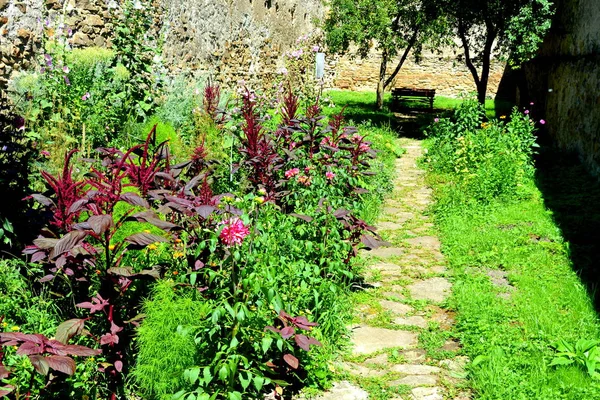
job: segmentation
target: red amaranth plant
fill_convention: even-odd
[[[85,182],[81,181],[77,181],[73,179],[73,169],[70,164],[73,156],[78,150],[75,149],[68,152],[65,156],[64,166],[61,175],[54,176],[45,171],[41,171],[41,174],[56,196],[54,201],[41,194],[35,194],[30,196],[42,204],[49,207],[53,214],[52,219],[50,223],[63,231],[68,230],[77,218],[79,213],[72,210],[72,206],[81,199]]]
[[[218,84],[214,84],[210,79],[204,89],[203,107],[205,114],[209,117],[212,122],[217,123],[217,112],[221,96],[220,87]]]

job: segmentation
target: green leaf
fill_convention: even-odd
[[[229,399],[230,400],[242,400],[242,394],[240,392],[234,391],[236,392],[230,392],[228,397]]]
[[[262,340],[262,348],[263,354],[266,354],[267,352],[270,348],[272,344],[273,340],[273,338],[269,337],[264,337]]]
[[[555,357],[549,365],[550,366],[565,365],[569,365],[573,364],[574,360],[566,358],[560,357]]]
[[[253,380],[253,382],[254,386],[257,391],[261,391],[265,383],[265,379],[261,376],[255,376]]]
[[[251,382],[252,378],[252,374],[249,372],[247,372],[247,375],[245,379],[243,376],[244,375],[240,373],[239,376],[240,384],[241,384],[244,391],[248,388]]]
[[[220,368],[219,373],[219,379],[224,382],[226,382],[228,378],[229,374],[229,373],[228,369],[226,365],[224,365]]]

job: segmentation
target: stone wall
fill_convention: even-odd
[[[424,51],[418,63],[412,54],[408,57],[393,83],[393,87],[408,87],[436,89],[436,94],[451,97],[456,97],[464,93],[475,92],[476,88],[472,76],[463,62],[457,61],[456,55],[463,50],[457,47],[455,49],[445,48],[440,52]],[[373,52],[365,59],[353,58],[349,56],[345,56],[334,62],[332,68],[336,69],[333,84],[336,88],[356,90],[376,90],[381,58],[379,54]],[[491,68],[487,95],[492,98],[496,95],[501,78],[506,64],[494,59]],[[389,63],[388,71],[393,71],[396,64]]]
[[[556,2],[557,12],[550,31],[539,51],[537,57],[524,68],[524,79],[526,84],[516,91],[522,102],[534,101],[537,105],[535,110],[539,117],[547,121],[545,128],[547,132],[561,148],[578,152],[581,158],[593,172],[600,174],[600,22],[600,0],[560,0]]]
[[[326,11],[322,0],[153,0],[152,8],[156,23],[164,36],[163,60],[173,73],[188,71],[211,76],[224,85],[232,87],[241,79],[254,83],[273,76],[283,65],[282,54],[294,48],[297,38],[313,30]],[[109,46],[114,22],[108,8],[108,0],[0,0],[0,89],[6,86],[7,79],[16,71],[31,67],[32,57],[39,51],[41,35],[49,20],[54,27],[58,21],[64,21],[65,29],[71,29],[70,43],[74,46]],[[415,63],[413,57],[408,58],[396,80],[395,86],[435,88],[440,95],[455,96],[476,90],[471,75],[463,63],[456,61],[456,48],[440,52],[424,52],[419,63]],[[327,55],[325,86],[353,90],[374,90],[377,82],[380,56],[374,52],[366,60],[354,59],[348,56],[338,57]],[[494,62],[491,73],[488,95],[494,97],[504,66],[501,62]],[[110,0],[115,4],[123,0]]]
[[[156,0],[152,6],[164,38],[163,58],[172,71],[194,70],[213,75],[226,84],[245,78],[258,79],[265,75],[273,74],[281,63],[280,56],[294,45],[297,38],[314,28],[314,23],[324,14],[321,0]],[[69,42],[74,46],[103,46],[109,44],[114,22],[104,0],[13,0],[0,0],[0,88],[5,87],[7,80],[13,72],[30,67],[32,58],[39,49],[41,35],[48,21],[64,21],[65,27],[73,30]]]
[[[64,2],[60,0],[0,0],[0,88],[3,88],[13,72],[31,67],[32,59],[40,50],[42,33],[45,29],[49,33],[56,30],[61,20],[65,27],[65,35],[67,30],[71,28],[70,41],[74,47],[83,46],[104,46],[110,37],[112,30],[109,13],[104,0],[68,0]]]

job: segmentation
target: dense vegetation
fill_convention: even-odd
[[[424,161],[431,171],[429,178],[435,189],[437,198],[435,212],[440,229],[443,248],[453,270],[455,284],[451,305],[457,312],[456,333],[472,363],[469,370],[470,382],[478,398],[487,399],[600,399],[597,376],[599,321],[588,293],[576,273],[570,256],[569,247],[535,183],[533,158],[534,130],[545,122],[530,119],[528,110],[514,110],[513,114],[484,122],[482,111],[474,100],[466,100],[456,111],[452,118],[436,120],[429,128],[428,151]]]

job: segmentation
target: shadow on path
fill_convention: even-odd
[[[553,212],[553,218],[562,231],[564,239],[569,242],[570,256],[574,269],[580,276],[595,304],[596,310],[600,311],[600,185],[599,179],[590,175],[579,161],[575,155],[563,153],[546,146],[537,157],[537,170],[536,177],[547,208]]]

